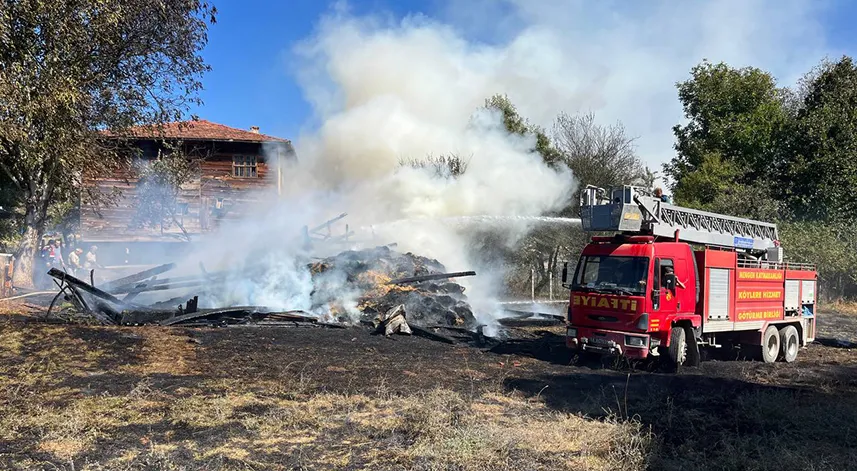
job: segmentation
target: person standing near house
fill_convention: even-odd
[[[54,263],[53,267],[60,268],[66,269],[66,265],[65,260],[62,254],[62,241],[58,238],[54,243]]]
[[[80,256],[83,254],[83,250],[81,248],[77,248],[70,253],[68,258],[68,262],[69,273],[73,276],[77,276],[78,273],[82,268]]]
[[[96,254],[98,247],[93,244],[85,256],[84,268],[90,270],[96,268],[103,268],[103,266],[98,263]]]
[[[55,239],[49,239],[46,245],[43,246],[42,251],[42,255],[45,265],[49,268],[55,265]]]

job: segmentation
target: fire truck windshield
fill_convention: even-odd
[[[580,261],[577,268],[572,289],[583,291],[628,295],[644,295],[649,263],[649,258],[645,257],[611,256],[583,256]]]

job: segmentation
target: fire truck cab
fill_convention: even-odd
[[[794,361],[800,347],[813,340],[815,329],[816,270],[812,265],[785,263],[774,224],[698,211],[669,204],[638,187],[626,186],[609,191],[589,186],[581,196],[581,222],[584,230],[592,232],[618,231],[611,235],[596,235],[584,249],[575,267],[564,266],[562,277],[564,286],[570,289],[566,346],[584,352],[641,359],[665,354],[675,366],[699,364],[702,347],[744,346],[757,350],[764,361]]]

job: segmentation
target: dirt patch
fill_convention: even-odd
[[[823,310],[819,315],[818,320],[817,333],[816,337],[821,341],[828,344],[847,343],[852,343],[857,344],[857,309],[850,305],[844,310]]]

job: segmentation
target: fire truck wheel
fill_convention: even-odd
[[[671,364],[675,367],[679,367],[683,365],[687,358],[687,353],[686,330],[680,326],[676,326],[671,329],[670,335],[669,356]]]
[[[779,332],[782,358],[788,363],[794,362],[798,354],[799,346],[798,330],[793,326],[790,325],[785,327]]]
[[[772,363],[776,361],[780,353],[780,338],[778,328],[774,325],[770,325],[764,332],[762,338],[761,352],[763,362],[768,363]]]

